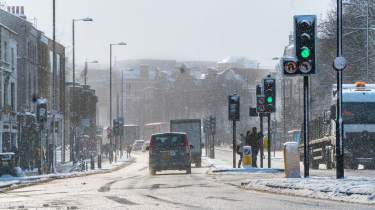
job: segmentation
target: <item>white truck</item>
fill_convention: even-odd
[[[202,144],[201,135],[201,120],[199,119],[182,119],[178,120],[171,120],[170,123],[170,131],[173,132],[182,132],[186,133],[188,138],[189,142],[193,147],[191,151],[192,162],[195,163],[196,168],[197,167],[201,167]]]
[[[363,82],[357,82],[354,84],[343,84],[342,93],[342,106],[343,128],[344,168],[354,169],[358,169],[358,164],[364,165],[365,169],[375,169],[375,84],[367,84]],[[310,162],[313,168],[318,168],[321,163],[326,164],[328,169],[335,166],[336,135],[335,131],[336,127],[336,104],[337,96],[336,85],[333,85],[330,119],[322,120],[318,123],[310,123],[310,135],[315,137],[310,137]],[[301,141],[300,150],[303,157],[303,141]],[[311,126],[313,124],[316,126]]]

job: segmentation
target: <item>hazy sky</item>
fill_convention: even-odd
[[[284,47],[288,42],[288,35],[292,30],[292,16],[296,14],[315,14],[321,17],[334,5],[331,0],[57,0],[57,39],[67,47],[67,56],[71,58],[71,20],[74,18],[93,17],[94,23],[79,22],[76,27],[77,32],[76,36],[77,62],[83,62],[86,58],[98,60],[103,64],[109,61],[109,43],[123,41],[129,44],[125,47],[116,47],[114,53],[118,59],[152,58],[186,60],[220,60],[230,55],[244,56],[259,60],[262,66],[273,66],[272,57],[281,56]],[[30,18],[37,18],[38,27],[48,35],[52,35],[52,0],[6,0],[7,5],[24,5],[26,14]]]

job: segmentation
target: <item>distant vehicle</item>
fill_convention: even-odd
[[[133,143],[132,150],[135,151],[140,151],[141,150],[143,145],[145,141],[143,140],[137,140]]]
[[[170,124],[171,130],[171,132],[183,132],[187,134],[190,144],[194,146],[191,152],[192,160],[196,167],[201,167],[202,144],[201,135],[202,134],[201,127],[201,120],[199,119],[182,119],[178,120],[171,120]]]
[[[142,152],[146,152],[148,150],[150,143],[150,141],[145,141],[143,145],[142,146]]]
[[[13,176],[17,175],[15,173],[15,166],[16,168],[15,159],[15,153],[11,152],[6,152],[8,153],[0,153],[0,176],[5,175],[3,174],[8,174]]]
[[[157,122],[153,123],[145,124],[143,130],[143,139],[148,140],[150,140],[152,135],[158,133],[163,133],[168,132],[170,131],[169,127],[169,123],[165,122]]]
[[[186,170],[186,174],[191,174],[191,147],[193,147],[189,142],[187,134],[183,133],[172,132],[170,133],[164,133],[156,134],[152,135],[150,143],[149,152],[149,170],[151,175],[155,175],[157,171],[168,170]]]
[[[135,140],[140,139],[141,139],[140,132],[140,126],[138,125],[126,124],[128,125],[124,125],[124,144],[128,145],[134,143]]]

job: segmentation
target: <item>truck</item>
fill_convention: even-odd
[[[344,168],[351,169],[358,169],[359,164],[363,165],[366,169],[375,169],[375,84],[367,84],[364,82],[357,82],[353,84],[343,84],[342,89],[342,109],[343,131]],[[316,169],[319,168],[319,164],[326,164],[327,168],[335,167],[336,137],[335,128],[336,130],[336,107],[337,93],[336,85],[333,85],[332,92],[332,97],[331,108],[325,112],[322,116],[310,122],[310,159],[311,167]],[[303,141],[300,142],[300,150],[303,157]]]
[[[141,139],[140,138],[140,126],[138,125],[131,124],[127,124],[123,126],[124,128],[124,144],[127,145],[133,144],[135,140]]]
[[[190,144],[192,145],[191,153],[192,163],[194,163],[196,167],[201,167],[202,144],[202,142],[201,119],[179,119],[177,120],[171,120],[170,123],[170,128],[171,132],[181,132],[186,133]]]
[[[151,137],[153,134],[169,132],[169,123],[165,122],[156,122],[152,123],[149,123],[144,125],[143,132],[143,139],[146,141],[150,141]]]

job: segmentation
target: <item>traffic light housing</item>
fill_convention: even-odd
[[[235,121],[239,121],[240,119],[240,96],[239,96],[235,94],[230,96],[229,97],[228,112],[229,116],[229,120]]]
[[[265,112],[265,100],[264,96],[262,92],[262,88],[261,85],[257,85],[256,90],[256,100],[257,104],[256,105],[256,112],[259,113]]]
[[[275,79],[270,78],[266,78],[263,80],[264,84],[264,108],[265,112],[269,113],[277,111],[276,110],[276,84]]]
[[[211,127],[211,133],[214,135],[216,132],[216,117],[212,116],[209,118],[210,129]]]
[[[42,98],[38,98],[37,100],[36,98],[37,112],[37,121],[40,123],[47,122],[48,113],[47,104],[48,103],[47,99]]]
[[[118,119],[113,119],[113,132],[114,136],[118,136],[119,134],[119,123]]]
[[[297,68],[295,72],[290,74],[297,74],[302,75],[315,74],[316,72],[316,15],[299,15],[294,17],[294,32],[295,48],[297,63],[296,61]],[[289,68],[293,65],[293,61],[289,61],[287,66]],[[285,72],[285,63],[284,64],[284,74]]]

